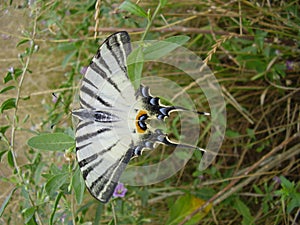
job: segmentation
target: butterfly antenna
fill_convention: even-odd
[[[67,105],[62,99],[63,98],[61,98],[54,93],[52,93],[52,101],[54,104],[58,104],[56,103],[58,102],[62,103],[65,107],[66,108],[68,108]],[[51,130],[52,129],[58,124],[60,123],[58,122],[55,123],[50,126]],[[70,113],[72,112],[68,109],[69,113]]]
[[[63,98],[61,98],[54,93],[52,93],[53,99],[52,98],[53,103],[55,103],[56,104],[59,99],[59,102],[63,104],[65,107],[66,108],[68,109],[69,113],[73,113],[72,112],[69,108],[67,104],[61,99]]]

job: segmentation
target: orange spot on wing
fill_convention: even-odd
[[[139,126],[138,121],[139,123],[139,118],[144,115],[147,115],[147,111],[145,110],[140,110],[137,114],[135,123],[136,127],[137,134],[138,133],[145,133],[145,130],[144,130]]]

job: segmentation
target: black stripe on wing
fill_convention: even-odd
[[[118,117],[115,115],[111,113],[104,111],[97,110],[97,111],[93,112],[95,113],[93,117],[94,118],[96,122],[106,123],[110,123],[120,121],[119,117]]]
[[[111,84],[120,94],[121,92],[116,83],[109,77],[107,75],[95,62],[91,62],[90,67],[93,70],[98,74],[104,79],[108,81],[110,85]]]
[[[104,57],[102,57],[100,49],[97,51],[97,55],[96,53],[95,57],[98,61],[101,67],[105,68],[111,75],[112,73],[112,72],[110,68],[104,59]]]
[[[133,154],[133,149],[129,147],[128,151],[113,164],[105,171],[104,171],[102,176],[101,176],[92,183],[90,187],[88,187],[89,190],[92,195],[100,201],[104,203],[108,202],[108,201],[111,197],[118,183],[118,181],[126,166],[130,160]]]
[[[81,146],[76,146],[76,152],[79,151],[92,144],[92,142],[90,142]]]
[[[85,127],[86,126],[93,124],[94,122],[105,123],[111,123],[120,121],[120,118],[114,114],[111,113],[106,111],[98,110],[91,110],[82,108],[77,110],[72,111],[72,115],[80,119],[80,121],[89,121],[83,123],[83,122],[77,127],[77,131]]]
[[[84,159],[83,159],[80,161],[78,163],[80,167],[83,167],[97,159],[100,155],[101,156],[107,152],[111,151],[111,149],[117,145],[119,141],[119,139],[117,142],[113,144],[109,147],[108,148],[103,150],[98,150],[100,151],[96,153],[91,155]],[[79,151],[93,143],[88,143],[88,144],[76,148],[76,151]]]
[[[130,54],[131,50],[130,38],[127,32],[123,31],[125,32],[122,32],[116,33],[107,38],[107,39],[104,43],[111,53],[120,67],[126,75],[127,77],[126,57]]]
[[[94,121],[86,121],[84,122],[80,122],[76,128],[76,131],[79,131],[81,129],[85,128],[85,127],[90,125],[94,123]]]
[[[97,90],[98,90],[97,86],[92,83],[92,81],[91,81],[86,77],[84,77],[82,81],[82,83],[86,83],[93,87]]]
[[[87,86],[83,85],[82,85],[80,89],[81,92],[83,92],[88,95],[92,98],[94,98],[103,105],[107,107],[112,107],[112,105],[111,104],[107,102],[99,96],[97,95],[90,89]],[[83,99],[81,98],[80,99],[83,103]],[[84,104],[87,104],[88,105],[85,101]]]
[[[81,96],[79,96],[79,101],[82,108],[88,108],[93,110],[97,109],[91,105],[84,100],[83,100]]]
[[[103,158],[101,158],[96,162],[92,164],[92,165],[87,168],[83,170],[82,171],[83,179],[86,180],[89,173],[94,170],[94,168],[101,164],[103,160]]]
[[[91,138],[92,138],[102,133],[109,131],[111,131],[111,129],[109,128],[104,128],[100,129],[95,132],[88,133],[83,135],[79,136],[76,137],[76,143],[79,144],[80,142],[87,141]]]

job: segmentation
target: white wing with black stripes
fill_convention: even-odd
[[[177,110],[186,110],[185,108],[172,106],[168,107],[160,104],[159,98],[150,96],[149,88],[141,85],[139,89],[135,91],[127,75],[127,69],[126,60],[131,51],[130,37],[126,31],[118,32],[108,37],[103,43],[92,60],[85,74],[81,84],[79,93],[80,105],[80,109],[75,110],[71,113],[80,120],[76,127],[76,149],[77,159],[84,179],[87,187],[92,195],[99,200],[104,203],[108,201],[112,195],[120,177],[126,166],[132,157],[141,154],[144,149],[154,149],[157,143],[176,146],[192,148],[197,148],[197,147],[171,142],[166,135],[159,129],[152,129],[147,122],[151,119],[156,119],[163,120],[168,117],[170,112]]]
[[[127,125],[128,115],[135,92],[127,76],[126,59],[131,50],[130,40],[129,35],[125,32],[120,32],[114,34],[107,38],[101,46],[92,60],[85,74],[80,87],[79,96],[81,108],[72,112],[73,116],[79,117],[79,122],[76,128],[76,150],[78,162],[87,186],[92,195],[103,202],[107,202],[111,196],[122,172],[132,156],[132,151],[129,150],[131,139],[130,131]]]

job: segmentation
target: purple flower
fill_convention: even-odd
[[[1,38],[4,40],[8,40],[10,37],[10,35],[6,34],[1,34]]]
[[[85,75],[86,71],[87,71],[87,67],[82,67],[80,71],[81,74],[84,75]]]
[[[286,62],[286,69],[289,70],[293,70],[293,62],[294,61],[288,60]]]
[[[281,183],[281,181],[279,177],[278,176],[274,176],[276,177],[273,177],[273,181],[274,181],[279,184]]]
[[[14,68],[12,66],[8,69],[8,73],[9,72],[13,74],[14,74]]]
[[[124,197],[127,191],[127,190],[124,185],[123,183],[118,183],[118,184],[115,189],[113,195],[115,197]]]
[[[58,98],[55,94],[52,94],[52,102],[55,103],[57,102]]]

